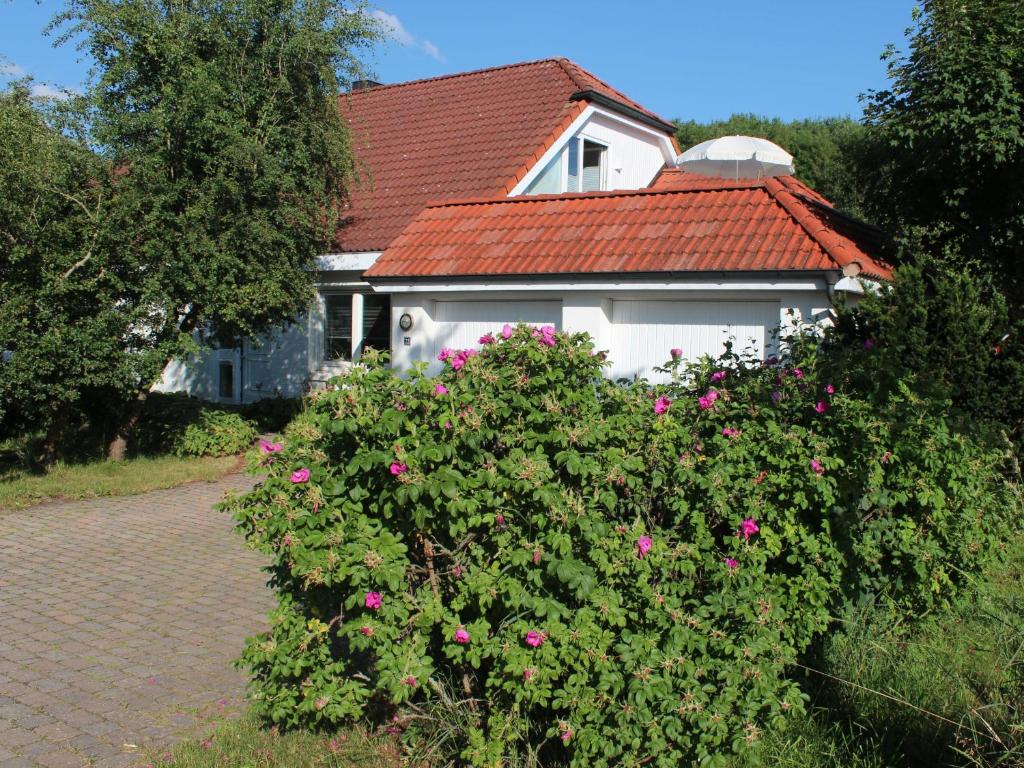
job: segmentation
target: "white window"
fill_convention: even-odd
[[[352,352],[352,294],[326,294],[324,298],[324,359],[328,361],[350,360]]]
[[[324,332],[323,355],[325,361],[350,361],[359,357],[368,346],[386,352],[390,347],[390,296],[385,294],[359,293],[325,293],[323,297],[324,303]]]
[[[605,186],[604,182],[607,150],[606,146],[587,140],[583,140],[582,162],[580,175],[581,181],[581,192],[604,190]]]
[[[587,139],[574,138],[569,141],[566,153],[567,162],[566,187],[566,192],[582,192],[599,191],[605,189],[607,146]]]

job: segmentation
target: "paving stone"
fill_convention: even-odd
[[[18,512],[0,513],[0,585],[4,598],[0,630],[0,764],[4,768],[62,768],[128,766],[139,764],[146,750],[164,750],[178,738],[197,735],[206,722],[195,715],[198,708],[206,717],[243,706],[246,677],[232,666],[247,637],[263,629],[271,603],[260,556],[246,549],[227,516],[212,509],[227,490],[244,490],[252,481],[235,475],[215,483],[198,483],[132,497],[46,504]]]

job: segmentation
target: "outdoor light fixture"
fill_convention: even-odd
[[[399,325],[402,331],[406,331],[410,330],[413,325],[413,319],[410,313],[403,313],[400,317],[399,321]]]

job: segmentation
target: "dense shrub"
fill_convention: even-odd
[[[986,424],[1005,430],[1018,442],[1024,423],[1024,323],[1012,317],[1008,303],[981,269],[952,266],[909,248],[901,255],[894,281],[876,295],[868,295],[855,309],[842,312],[832,339],[840,344],[851,343],[856,350],[869,337],[876,344],[876,354],[888,358],[886,365],[872,365],[866,372],[878,387],[892,387],[901,382],[911,382],[915,390],[948,398],[953,408],[980,428]]]
[[[241,453],[250,447],[257,437],[257,431],[252,423],[236,413],[214,410],[206,410],[201,413],[197,422],[187,425],[181,438],[174,450],[181,456],[223,456]]]
[[[672,385],[614,384],[601,378],[601,361],[588,338],[520,327],[482,338],[480,351],[444,352],[445,372],[433,379],[418,370],[405,379],[382,367],[355,368],[330,391],[316,394],[280,445],[262,445],[266,481],[230,505],[250,543],[272,557],[271,574],[280,599],[268,633],[250,641],[242,661],[252,670],[255,710],[281,726],[334,725],[354,718],[393,718],[415,744],[426,734],[470,765],[496,765],[524,751],[573,766],[720,764],[802,707],[803,694],[783,673],[843,604],[870,596],[906,610],[946,602],[993,549],[1009,499],[998,469],[1003,455],[954,432],[938,406],[898,387],[877,403],[820,374],[829,368],[813,344],[796,344],[793,359],[769,366],[735,357],[682,371],[677,360]],[[439,729],[456,720],[464,724],[449,738],[436,738]],[[439,700],[449,711],[431,715]]]
[[[181,393],[169,394],[154,393],[149,396],[143,417],[133,435],[133,449],[136,453],[151,454],[173,453],[183,456],[222,456],[241,453],[252,446],[258,434],[253,422],[232,411],[224,409]]]

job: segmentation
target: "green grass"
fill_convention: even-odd
[[[150,757],[155,768],[269,768],[396,768],[400,764],[398,753],[392,743],[380,737],[371,737],[354,730],[332,736],[301,732],[279,733],[262,727],[252,718],[225,721],[208,737],[179,744],[170,754]]]
[[[801,684],[812,695],[808,715],[793,718],[786,731],[767,735],[753,760],[736,764],[814,768],[873,768],[877,766],[1011,768],[1024,767],[1024,545],[1014,541],[1006,559],[976,579],[958,607],[911,621],[897,621],[880,609],[858,611],[827,639],[816,658],[806,663],[816,672],[807,672]]]
[[[239,464],[238,457],[202,458],[163,456],[133,458],[120,462],[96,461],[78,464],[55,464],[46,474],[36,474],[20,469],[9,470],[0,476],[0,511],[11,511],[55,499],[82,499],[99,497],[132,495],[160,488],[167,488],[198,480],[213,481],[234,470]]]

